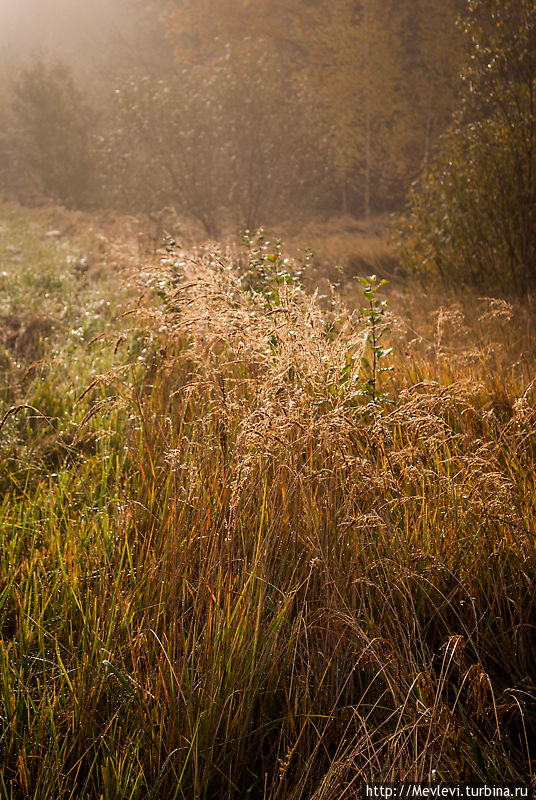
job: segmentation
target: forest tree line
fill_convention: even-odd
[[[250,229],[301,213],[347,213],[366,218],[377,212],[400,211],[411,193],[401,238],[403,260],[413,269],[451,280],[527,293],[536,283],[536,13],[534,0],[149,0],[131,63],[102,62],[100,81],[81,81],[68,64],[35,59],[16,73],[5,92],[0,143],[0,187],[5,194],[24,197],[37,193],[70,207],[108,207],[131,213],[151,213],[170,206],[178,213],[194,217],[213,238],[230,229]]]
[[[412,181],[426,169],[437,137],[445,130],[459,92],[464,40],[455,20],[465,3],[456,0],[212,0],[153,1],[148,7],[144,37],[135,58],[95,84],[80,79],[72,67],[49,56],[36,58],[15,73],[4,92],[0,173],[3,193],[27,196],[38,192],[70,207],[107,206],[143,213],[168,205],[198,218],[210,235],[216,235],[223,221],[252,229],[267,219],[296,210],[318,209],[364,215],[400,207]]]

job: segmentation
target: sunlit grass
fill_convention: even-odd
[[[229,259],[221,255],[174,259],[151,276],[163,300],[137,321],[140,332],[127,356],[110,341],[95,349],[85,334],[73,341],[60,323],[38,356],[46,361],[26,380],[8,351],[5,371],[10,383],[2,409],[26,405],[7,418],[0,432],[7,465],[0,516],[0,698],[1,796],[7,798],[140,798],[322,800],[358,798],[364,781],[426,780],[527,781],[532,777],[535,728],[534,641],[535,420],[533,320],[529,311],[476,298],[437,302],[393,292],[391,311],[392,372],[380,376],[392,403],[367,405],[357,390],[369,376],[360,317],[277,281],[268,294],[245,292]],[[77,294],[75,278],[68,273],[71,318],[81,321],[93,301],[90,287]],[[106,328],[112,313],[88,320],[92,338]],[[75,402],[100,373],[109,376]],[[48,435],[55,439],[54,456],[42,443]],[[94,292],[100,299],[110,288],[99,283]],[[124,360],[130,368],[112,373]]]

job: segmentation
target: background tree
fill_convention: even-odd
[[[38,189],[55,200],[68,206],[85,206],[93,202],[95,189],[94,174],[95,166],[92,149],[92,130],[95,118],[81,91],[77,87],[71,69],[65,64],[60,62],[50,65],[38,59],[23,71],[15,87],[15,109],[20,137],[20,150],[23,167],[35,182]]]
[[[113,59],[99,51],[101,68],[93,82],[76,83],[69,68],[46,66],[24,70],[15,94],[24,168],[39,190],[68,205],[84,205],[97,200],[127,211],[151,212],[172,204],[179,212],[194,214],[213,237],[224,227],[255,227],[296,211],[348,212],[357,216],[399,208],[409,184],[428,163],[433,145],[451,112],[460,52],[453,19],[460,0],[137,0],[129,26],[118,32]],[[89,112],[89,91],[99,112],[98,120]]]
[[[315,136],[311,146],[325,166],[320,187],[324,205],[369,216],[372,210],[396,207],[427,158],[432,142],[443,128],[452,108],[452,96],[445,88],[450,85],[453,93],[460,62],[459,36],[453,23],[461,0],[437,2],[361,0],[277,0],[271,4],[263,0],[176,0],[169,22],[179,60],[210,60],[224,42],[233,42],[233,57],[255,38],[281,57],[293,81],[307,88],[316,119]]]
[[[234,43],[223,44],[209,60],[179,63],[164,79],[133,78],[115,94],[114,126],[107,139],[109,145],[107,183],[110,188],[117,186],[129,206],[145,211],[171,203],[178,211],[196,216],[210,236],[218,235],[221,224],[253,229],[269,217],[278,216],[291,204],[295,209],[314,193],[315,174],[320,167],[311,139],[314,127],[306,89],[293,81],[281,55],[273,52],[262,40],[254,39],[235,51]]]
[[[340,209],[344,212],[357,211],[369,218],[373,201],[373,184],[377,187],[384,164],[390,106],[384,101],[393,94],[393,71],[390,60],[386,29],[379,17],[380,4],[375,0],[364,0],[360,3],[350,0],[338,0],[333,3],[322,3],[308,15],[303,41],[304,50],[308,55],[308,70],[314,82],[314,94],[323,122],[323,143],[327,151],[330,182],[340,198]]]
[[[0,192],[7,194],[15,194],[21,189],[18,174],[16,152],[16,145],[17,137],[9,83],[4,73],[3,80],[0,76]]]
[[[435,142],[447,128],[462,86],[460,74],[464,58],[465,40],[456,21],[466,6],[465,0],[399,0],[390,4],[387,10],[389,22],[389,47],[392,53],[392,62],[395,73],[389,100],[393,110],[389,154],[389,191],[399,191],[401,185],[407,185],[423,171],[427,171]]]
[[[433,269],[445,279],[465,281],[484,287],[516,288],[525,293],[535,284],[536,208],[536,11],[532,0],[515,0],[500,3],[493,0],[471,0],[463,28],[471,46],[469,59],[463,73],[465,90],[454,120],[426,177],[415,187],[405,229],[404,256],[409,265]]]

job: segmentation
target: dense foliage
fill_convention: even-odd
[[[36,182],[38,188],[56,201],[71,207],[83,207],[93,199],[95,187],[92,147],[92,130],[94,126],[94,116],[76,83],[71,71],[65,64],[59,63],[49,65],[40,60],[36,60],[22,72],[15,86],[15,97],[14,102],[18,125],[16,146],[20,165]]]
[[[472,0],[464,24],[464,30],[471,43],[470,57],[464,71],[464,92],[453,123],[442,140],[438,153],[426,175],[416,184],[404,232],[404,256],[410,266],[431,274],[439,274],[443,280],[469,283],[494,290],[517,289],[524,293],[535,287],[536,275],[536,9],[532,0],[514,0],[500,3],[493,0]]]
[[[432,145],[447,123],[457,89],[462,40],[454,23],[460,0],[432,3],[421,0],[356,0],[230,3],[211,0],[152,2],[153,17],[162,19],[157,32],[153,20],[135,63],[119,69],[114,58],[112,74],[103,81],[104,62],[95,65],[101,72],[92,85],[69,67],[39,63],[24,69],[16,83],[15,120],[5,120],[9,131],[0,144],[0,158],[15,158],[21,134],[25,152],[18,159],[18,172],[26,176],[26,197],[36,191],[69,205],[98,204],[154,212],[168,205],[197,218],[212,236],[222,225],[254,229],[261,223],[302,210],[334,210],[369,216],[371,212],[399,207],[409,185],[429,159]],[[5,192],[19,192],[15,176],[0,165]]]

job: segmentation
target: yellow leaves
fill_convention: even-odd
[[[193,39],[201,50],[218,36],[227,39],[243,40],[247,36],[262,37],[272,37],[276,39],[287,39],[293,36],[289,26],[289,18],[297,13],[301,14],[305,11],[301,0],[181,0],[170,13],[168,19],[168,27],[172,35],[180,38]]]

